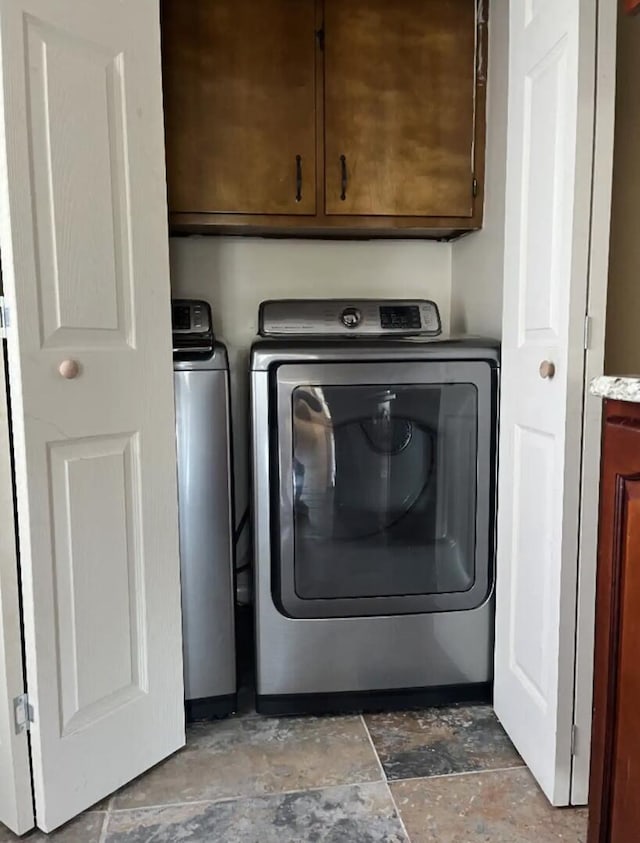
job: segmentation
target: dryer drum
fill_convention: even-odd
[[[384,414],[370,419],[361,421],[360,425],[371,446],[377,453],[391,456],[399,454],[410,444],[413,434],[413,424],[410,420],[401,418],[390,418]]]
[[[332,524],[333,538],[345,541],[355,541],[383,534],[391,530],[413,513],[421,502],[428,506],[427,493],[434,477],[437,433],[426,426],[405,418],[363,420],[356,424],[346,424],[336,428],[334,432],[336,443],[335,502],[337,515]],[[362,499],[362,489],[355,482],[354,472],[350,468],[354,460],[360,463],[360,472],[369,471],[369,493],[367,507],[354,508],[355,500]]]

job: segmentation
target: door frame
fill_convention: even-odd
[[[617,4],[598,0],[597,11],[595,115],[591,207],[589,270],[585,327],[585,353],[580,522],[579,527],[574,710],[573,760],[571,778],[571,804],[586,805],[588,800],[592,718],[597,551],[599,503],[602,417],[602,400],[589,394],[590,381],[604,372],[604,357],[609,259],[615,113]]]
[[[0,787],[0,821],[17,834],[23,834],[32,829],[35,823],[29,744],[26,729],[18,733],[15,727],[14,699],[26,691],[25,668],[23,653],[18,538],[16,527],[15,492],[12,464],[13,454],[10,419],[10,387],[6,374],[6,345],[0,337],[0,673],[0,688],[7,698],[0,700],[0,773],[5,784]],[[13,780],[4,779],[8,774]]]

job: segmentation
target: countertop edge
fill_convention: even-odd
[[[640,403],[640,375],[618,376],[609,376],[603,375],[592,380],[590,386],[590,391],[592,395],[606,399],[624,401],[632,403]]]

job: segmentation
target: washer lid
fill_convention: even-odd
[[[271,300],[261,303],[259,315],[259,332],[262,337],[315,336],[371,337],[376,336],[413,336],[434,337],[441,334],[442,328],[438,307],[433,301],[416,299],[409,300],[375,299],[336,299],[310,300]]]
[[[200,353],[190,355],[187,353],[183,353],[178,356],[174,356],[174,372],[201,371],[217,371],[229,369],[228,356],[226,346],[218,341],[214,341],[212,352],[208,356]]]

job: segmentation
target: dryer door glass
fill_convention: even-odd
[[[275,580],[281,584],[280,603],[288,615],[305,617],[471,609],[482,604],[491,586],[490,533],[492,437],[489,367],[484,366],[485,377],[454,380],[445,369],[433,383],[357,383],[291,384],[291,389],[282,388],[282,410],[288,401],[288,432],[281,437],[280,552]],[[489,387],[483,397],[479,385]]]
[[[474,583],[477,425],[477,389],[472,383],[438,386],[298,387],[293,394],[294,526],[296,592],[301,599],[328,599],[467,592]]]

